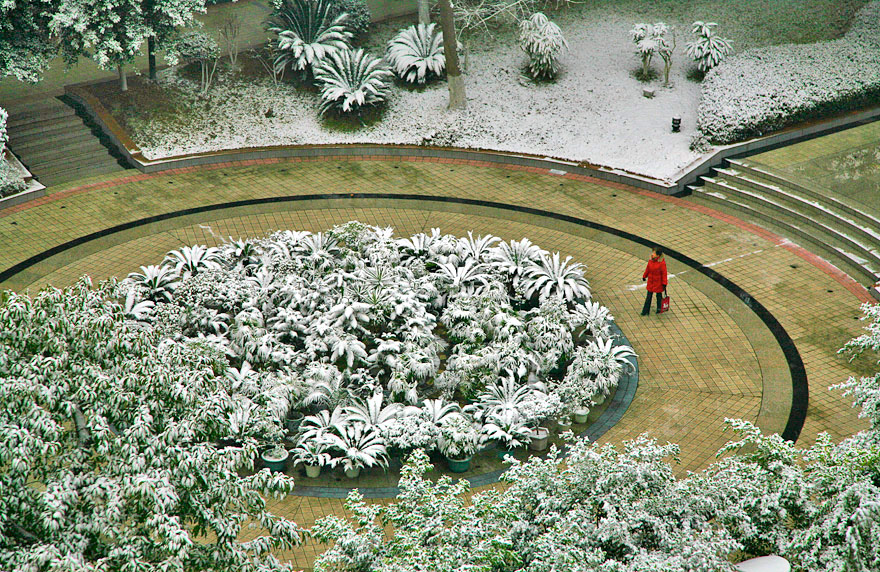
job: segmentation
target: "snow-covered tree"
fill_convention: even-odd
[[[635,24],[630,31],[630,36],[632,41],[636,46],[636,52],[641,59],[642,63],[641,78],[646,81],[649,77],[650,71],[650,64],[654,55],[664,50],[671,56],[671,50],[668,50],[669,45],[666,36],[670,28],[663,22],[659,22],[652,25],[643,23]]]
[[[29,0],[27,1],[0,2],[0,79],[7,76],[14,77],[19,80],[34,83],[40,79],[51,58],[57,52],[57,47],[51,36],[49,24],[60,4],[60,0]]]
[[[206,13],[206,0],[144,0],[142,7],[145,26],[150,29],[150,33],[147,37],[148,43],[148,62],[149,68],[148,75],[151,80],[156,80],[156,62],[155,53],[157,49],[169,48],[181,29],[197,27],[201,25],[199,21],[195,19],[195,13]]]
[[[687,43],[687,54],[696,62],[698,69],[702,72],[706,72],[716,66],[728,55],[733,51],[729,40],[717,36],[714,29],[718,24],[713,22],[703,22],[697,21],[692,24],[692,33],[696,38],[692,41]]]
[[[0,159],[2,159],[4,148],[5,150],[5,145],[8,140],[6,124],[7,124],[8,113],[0,106]]]
[[[0,311],[0,546],[0,568],[7,570],[67,570],[90,571],[133,570],[222,570],[263,571],[288,569],[274,557],[272,550],[290,548],[301,539],[297,525],[266,510],[266,497],[292,492],[293,480],[268,470],[252,473],[259,440],[278,438],[280,426],[266,411],[232,395],[223,374],[226,366],[222,356],[202,346],[164,340],[150,326],[127,319],[112,282],[95,291],[85,278],[68,290],[46,289],[33,298],[8,292]],[[263,532],[251,541],[238,540],[243,524],[250,522]]]

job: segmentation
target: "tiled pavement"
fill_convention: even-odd
[[[850,364],[834,352],[847,340],[860,332],[858,304],[868,298],[864,290],[797,247],[755,227],[684,201],[584,178],[554,176],[541,169],[514,169],[469,162],[360,159],[356,160],[258,161],[80,183],[78,187],[52,189],[45,199],[0,212],[0,271],[58,245],[119,224],[194,207],[279,196],[379,193],[466,198],[536,208],[592,221],[660,243],[713,268],[762,303],[783,325],[801,353],[809,380],[810,404],[799,443],[808,445],[821,430],[839,439],[864,427],[844,397],[826,387],[868,369],[869,363]],[[628,412],[599,442],[617,443],[646,431],[658,439],[678,442],[682,448],[680,473],[705,467],[729,436],[721,431],[723,417],[748,418],[775,432],[784,426],[787,409],[773,407],[774,398],[791,383],[783,356],[764,324],[732,294],[698,272],[670,260],[672,314],[638,316],[644,296],[640,278],[648,249],[621,237],[544,217],[529,216],[505,209],[421,200],[385,199],[333,199],[317,197],[310,201],[280,202],[221,209],[161,220],[88,242],[42,261],[2,283],[2,287],[33,290],[47,283],[66,285],[85,272],[98,279],[124,275],[143,264],[158,262],[167,250],[196,242],[213,244],[224,237],[255,236],[280,227],[319,230],[353,219],[395,227],[401,235],[440,226],[444,232],[463,234],[468,230],[511,238],[527,236],[546,249],[560,250],[587,264],[594,296],[609,307],[640,356],[640,387]],[[341,500],[290,496],[272,506],[306,527],[323,514],[342,514]],[[320,547],[308,543],[287,556],[299,567],[309,567]]]

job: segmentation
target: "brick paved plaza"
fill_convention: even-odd
[[[154,175],[130,175],[85,180],[66,187],[51,188],[45,198],[0,212],[0,235],[6,247],[0,253],[0,271],[96,232],[97,236],[47,257],[8,277],[2,286],[20,291],[70,284],[84,273],[99,281],[112,276],[123,277],[143,264],[157,264],[168,250],[196,243],[213,245],[227,238],[251,237],[286,228],[317,231],[351,220],[394,228],[402,235],[437,227],[448,234],[491,233],[506,239],[530,238],[536,243],[584,262],[595,298],[609,307],[639,356],[640,378],[635,399],[620,421],[600,441],[618,443],[646,431],[660,440],[680,443],[682,450],[679,473],[706,467],[729,436],[721,431],[725,416],[756,421],[765,431],[782,432],[788,419],[792,377],[784,354],[766,324],[729,289],[670,256],[670,291],[675,309],[667,315],[639,316],[645,293],[640,278],[649,249],[627,235],[666,246],[712,269],[759,301],[787,332],[801,355],[809,384],[809,405],[798,443],[809,445],[822,430],[837,440],[864,428],[846,398],[827,387],[868,369],[868,362],[849,363],[835,351],[861,330],[859,305],[870,298],[862,287],[803,249],[763,230],[694,203],[581,177],[552,175],[545,170],[511,168],[471,162],[365,158],[309,161],[278,160],[207,166]],[[324,514],[342,514],[341,499],[294,496],[276,502],[272,509],[306,526]],[[614,233],[516,209],[525,207],[580,219],[618,231]],[[297,567],[309,568],[319,547],[308,543],[289,556]],[[116,232],[101,232],[150,217],[156,219]],[[477,199],[495,204],[466,204],[441,199]],[[345,197],[351,193],[384,195],[372,198]],[[308,196],[308,200],[253,200]]]

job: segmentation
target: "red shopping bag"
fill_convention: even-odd
[[[670,310],[670,305],[671,303],[670,298],[668,295],[664,295],[662,299],[661,304],[660,313],[662,313],[666,312]]]

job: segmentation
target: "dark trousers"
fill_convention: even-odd
[[[652,297],[655,293],[648,291],[641,315],[645,315],[649,313],[651,302]],[[657,312],[659,313],[661,309],[661,305],[663,296],[663,293],[656,293],[656,299]]]

